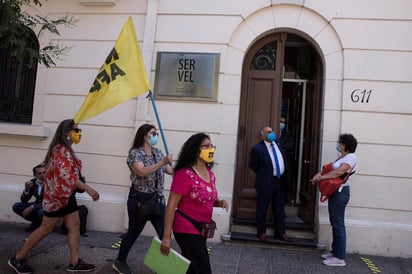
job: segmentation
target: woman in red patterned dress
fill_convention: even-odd
[[[81,181],[80,176],[82,165],[80,160],[73,151],[72,146],[73,143],[78,144],[81,138],[81,129],[77,128],[73,119],[68,119],[61,122],[56,131],[45,158],[44,164],[46,165],[47,169],[45,180],[43,203],[44,215],[41,225],[28,237],[20,251],[18,251],[14,257],[8,261],[9,266],[14,269],[17,273],[33,273],[35,270],[28,265],[25,258],[30,250],[46,236],[52,232],[60,220],[63,219],[68,229],[67,237],[70,253],[70,262],[67,271],[72,272],[80,271],[86,272],[95,270],[95,265],[85,263],[79,256],[80,223],[76,198],[75,197],[75,190],[77,189],[86,191],[91,198],[96,202],[99,198],[99,193],[95,190]]]

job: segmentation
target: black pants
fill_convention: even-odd
[[[137,202],[136,195],[146,195],[143,193],[136,193],[132,188],[129,193],[127,204],[128,215],[129,219],[127,232],[121,243],[117,259],[120,261],[125,261],[131,248],[141,233],[144,228],[147,221],[151,222],[154,228],[160,239],[164,238],[163,237],[164,222],[165,206],[163,203],[161,206],[161,216],[153,217],[139,216],[137,208]]]
[[[86,226],[88,213],[88,209],[86,206],[82,205],[81,205],[77,207],[79,208],[78,209],[80,221],[80,234],[86,234]],[[66,225],[65,227],[65,223],[63,222],[60,228],[60,233],[63,234],[67,234],[68,231]]]
[[[183,233],[178,233],[174,232],[174,236],[182,252],[182,255],[191,261],[189,268],[186,274],[212,274],[210,260],[206,244],[206,239],[199,235]]]
[[[271,182],[263,184],[259,182],[256,187],[257,195],[256,215],[257,231],[258,235],[261,234],[266,233],[266,219],[268,208],[271,201],[274,221],[275,231],[275,236],[279,236],[285,233],[284,216],[284,196],[282,188],[279,180],[275,177],[273,177]]]

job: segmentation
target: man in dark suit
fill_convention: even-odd
[[[42,206],[43,195],[44,189],[43,184],[46,171],[45,166],[40,164],[33,168],[33,174],[34,178],[29,181],[25,182],[25,188],[21,195],[21,202],[16,202],[12,208],[14,212],[22,217],[27,220],[31,222],[31,226],[25,230],[28,231],[32,231],[39,227],[41,223],[44,212]],[[29,202],[32,197],[36,198],[34,202]]]
[[[275,232],[275,237],[284,241],[290,241],[290,240],[285,233],[285,227],[283,215],[284,201],[284,197],[283,190],[281,186],[280,177],[284,173],[285,167],[282,154],[275,142],[276,138],[276,134],[270,126],[266,126],[261,129],[260,134],[262,141],[252,147],[249,160],[249,168],[256,173],[256,185],[257,201],[256,212],[257,234],[260,240],[266,243],[269,239],[266,233],[266,219],[269,203],[272,202],[272,207],[274,216]]]

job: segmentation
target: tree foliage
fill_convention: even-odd
[[[37,37],[41,37],[44,33],[48,32],[55,35],[60,36],[58,26],[71,27],[77,24],[78,20],[71,16],[67,15],[54,19],[48,19],[39,15],[31,15],[22,10],[22,5],[27,4],[27,5],[42,6],[41,0],[0,0],[0,50],[9,50],[11,55],[19,61],[26,62],[29,67],[34,63],[38,62],[48,67],[55,65],[55,61],[60,59],[67,54],[70,48],[62,45],[57,42],[50,41],[47,45],[40,47],[39,51],[32,49],[26,45],[34,31]]]

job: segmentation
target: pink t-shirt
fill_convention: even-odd
[[[178,209],[183,212],[188,216],[199,222],[208,222],[211,220],[213,211],[213,206],[217,197],[217,192],[215,184],[215,177],[213,172],[209,169],[210,182],[206,182],[201,178],[190,168],[185,168],[177,171],[174,176],[171,187],[171,192],[182,195],[182,197],[178,205]],[[186,219],[178,213],[176,212],[173,225],[173,231],[180,233],[199,234],[198,230]]]

